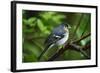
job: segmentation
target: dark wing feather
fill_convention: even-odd
[[[64,37],[64,35],[52,34],[51,33],[44,43],[45,44],[47,45],[56,43],[56,42]]]

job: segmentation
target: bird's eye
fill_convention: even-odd
[[[66,24],[66,27],[70,29],[72,27],[70,25]]]
[[[68,23],[66,26],[68,27]]]

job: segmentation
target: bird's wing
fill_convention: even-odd
[[[42,52],[38,58],[39,61],[43,55],[48,49],[49,47],[50,49],[50,46],[57,42],[59,40],[65,36],[63,35],[54,35],[56,34],[52,35],[53,34],[49,35],[49,36],[46,40],[45,42],[46,46],[44,50]]]
[[[51,44],[56,43],[56,42],[64,37],[64,35],[52,34],[51,33],[44,43],[48,45]]]

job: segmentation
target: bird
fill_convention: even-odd
[[[69,28],[71,28],[68,23],[64,23],[60,24],[51,31],[51,32],[46,39],[44,43],[46,46],[45,48],[40,55],[39,54],[38,61],[39,61],[46,51],[50,48],[51,48],[56,45],[58,46],[62,46],[63,45],[67,42],[69,35]]]

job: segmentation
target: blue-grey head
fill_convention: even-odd
[[[60,35],[70,31],[67,30],[70,28],[70,25],[66,23],[62,23],[64,24],[60,24],[58,27],[54,28],[53,33]]]
[[[69,24],[67,23],[63,23],[59,26],[69,29],[71,28]]]

